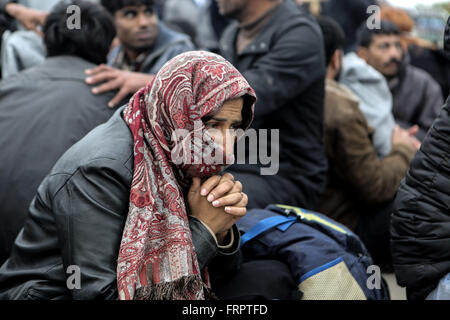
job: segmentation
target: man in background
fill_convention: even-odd
[[[359,29],[357,54],[386,78],[393,98],[393,105],[392,112],[397,123],[402,127],[406,129],[418,125],[419,129],[416,135],[421,141],[424,137],[438,115],[444,103],[440,86],[427,72],[415,67],[410,64],[408,55],[406,55],[403,49],[400,38],[400,33],[397,27],[391,22],[381,21],[381,28],[369,29],[365,24]]]
[[[367,121],[359,108],[359,101],[351,91],[337,82],[342,69],[345,38],[343,31],[335,21],[330,18],[321,17],[317,19],[323,32],[327,64],[327,73],[325,103],[325,145],[329,164],[328,181],[326,191],[321,200],[319,211],[342,223],[357,233],[370,251],[376,263],[383,264],[390,262],[390,217],[393,200],[401,181],[405,176],[413,156],[421,144],[405,130],[396,127],[392,135],[392,150],[385,158],[379,159],[372,140],[373,129],[368,125]]]
[[[108,65],[101,65],[86,72],[88,76],[85,81],[91,85],[96,85],[92,91],[94,95],[115,90],[119,91],[109,103],[110,108],[116,106],[122,101],[136,92],[150,82],[154,76],[165,63],[177,55],[195,49],[188,36],[174,31],[165,26],[158,18],[154,0],[101,0],[102,5],[113,15],[120,44],[113,49],[108,58]]]
[[[279,203],[299,206],[309,209],[315,209],[324,186],[327,164],[323,143],[323,113],[325,70],[324,54],[321,31],[315,20],[308,14],[301,11],[293,1],[267,0],[218,0],[220,13],[237,21],[224,32],[221,41],[221,52],[224,57],[235,65],[255,90],[258,98],[255,108],[255,117],[252,128],[257,129],[279,130],[279,149],[262,150],[268,154],[279,157],[279,169],[271,175],[261,176],[261,168],[267,167],[260,161],[256,164],[235,165],[228,170],[244,183],[244,190],[249,196],[249,208],[263,208],[270,203]]]
[[[90,93],[90,87],[84,83],[84,70],[105,62],[110,46],[115,35],[114,24],[109,14],[101,6],[84,1],[79,0],[58,5],[49,16],[43,29],[44,41],[49,57],[40,65],[26,70],[0,82],[0,149],[0,162],[2,166],[0,174],[0,265],[8,258],[11,247],[28,214],[28,208],[42,179],[46,176],[59,157],[70,147],[96,126],[108,120],[115,110],[106,107],[113,94],[106,94],[95,96]],[[80,30],[69,30],[66,26],[67,15],[66,11],[69,4],[78,5],[81,9],[81,18],[83,22]]]

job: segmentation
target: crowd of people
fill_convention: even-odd
[[[18,1],[0,0],[1,65],[0,107],[0,299],[228,299],[240,291],[268,299],[289,299],[298,288],[285,262],[268,258],[250,262],[240,251],[241,234],[237,222],[250,210],[280,204],[320,212],[355,233],[368,249],[376,265],[396,272],[399,284],[407,287],[408,299],[425,299],[450,271],[450,239],[448,141],[448,92],[449,73],[433,71],[436,65],[449,64],[443,50],[411,36],[412,22],[405,12],[373,0],[330,0],[323,3],[318,13],[311,1],[293,0],[76,0]],[[247,152],[245,164],[224,162],[234,155],[240,130],[256,132],[257,147]],[[193,139],[199,129],[207,138],[192,150],[186,147],[186,137],[180,142],[172,140],[183,129]],[[82,288],[69,289],[66,284],[69,266],[80,266]],[[381,5],[381,23],[374,29],[367,23],[370,5]],[[260,174],[268,165],[260,155],[276,155],[279,160],[276,174]],[[69,27],[70,5],[79,9],[80,28]],[[196,157],[210,147],[224,156],[198,162]],[[267,131],[278,138],[276,146],[264,142]],[[178,163],[173,155],[181,153],[188,162]],[[246,271],[245,281],[235,274]]]

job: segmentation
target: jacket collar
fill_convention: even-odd
[[[381,81],[383,82],[387,82],[384,76],[371,66],[368,64],[354,52],[350,52],[344,56],[343,67],[341,77],[341,79],[345,79],[346,81],[357,82],[364,82],[377,83]]]
[[[156,51],[157,50],[165,47],[176,42],[182,41],[186,41],[190,40],[188,36],[181,33],[175,31],[167,27],[163,22],[159,22],[158,26],[159,30],[157,39],[156,40],[152,51]]]
[[[235,21],[224,34],[220,43],[222,53],[225,58],[234,64],[236,59],[241,56],[248,55],[255,55],[269,53],[270,45],[280,23],[287,20],[300,9],[290,0],[285,0],[276,8],[272,17],[268,20],[266,24],[261,30],[253,42],[250,43],[237,57],[235,51],[236,51],[235,47],[237,35],[239,31],[239,24]]]
[[[86,77],[85,70],[94,68],[96,65],[85,60],[79,57],[73,56],[64,55],[60,56],[51,57],[47,58],[41,65],[36,67],[41,69],[45,72],[48,73],[51,78],[62,79],[70,79],[84,81]],[[32,68],[30,71],[34,70]]]
[[[147,69],[150,64],[156,59],[162,55],[167,49],[167,48],[176,43],[190,42],[189,37],[183,34],[170,29],[162,22],[158,22],[158,35],[153,46],[148,53],[148,56],[144,60],[141,67],[141,71]],[[123,47],[120,45],[113,49],[108,58],[108,64],[112,65],[120,52],[123,50]]]
[[[352,93],[352,91],[343,85],[332,79],[326,79],[326,89],[327,93],[329,91],[334,93],[346,99],[351,100],[354,102],[359,103],[359,101],[357,97]]]

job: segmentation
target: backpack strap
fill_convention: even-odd
[[[241,247],[247,242],[253,239],[266,231],[276,227],[281,231],[285,231],[297,220],[297,216],[287,216],[277,215],[264,219],[259,222],[252,228],[245,233],[241,238]]]

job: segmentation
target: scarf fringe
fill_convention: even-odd
[[[193,276],[186,276],[172,282],[160,283],[138,288],[135,293],[134,300],[185,300],[183,299],[191,300],[195,300],[197,295],[196,293],[203,289],[205,300],[219,300],[209,287],[207,287],[200,277],[197,275]]]

